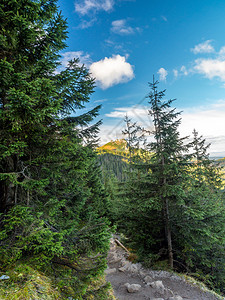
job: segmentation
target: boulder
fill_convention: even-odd
[[[148,273],[149,272],[141,268],[139,272],[140,276],[144,278]]]
[[[132,284],[126,283],[125,285],[127,289],[128,292],[130,293],[134,293],[138,292],[141,288],[141,285],[137,284]]]
[[[125,265],[129,263],[129,261],[124,258],[121,260],[121,266],[124,267]]]
[[[136,273],[140,270],[141,266],[141,264],[137,263],[138,264],[133,264],[130,262],[126,262],[128,263],[123,262],[125,263],[124,266],[120,268],[119,267],[119,271],[123,272],[127,271],[128,272]]]
[[[112,253],[109,257],[109,263],[115,263],[119,262],[122,258],[120,254],[118,254],[116,252]]]
[[[169,296],[168,300],[183,300],[183,298],[181,296],[177,295],[176,296],[170,297]]]
[[[146,277],[145,275],[144,281],[147,283],[151,283],[152,281],[152,276],[151,278],[148,274]]]
[[[105,270],[105,274],[108,275],[112,274],[116,272],[116,268],[112,268],[111,270],[110,268]]]
[[[147,284],[150,286],[158,292],[158,293],[163,294],[164,294],[164,293],[166,290],[162,282],[163,281],[157,281],[153,282]]]

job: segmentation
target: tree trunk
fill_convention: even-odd
[[[173,255],[172,244],[172,240],[170,224],[169,213],[168,200],[166,199],[165,198],[163,202],[164,208],[164,213],[165,231],[167,241],[168,253],[168,255],[170,268],[173,269]]]

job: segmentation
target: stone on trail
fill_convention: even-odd
[[[109,257],[109,263],[115,263],[119,262],[122,258],[120,254],[118,254],[116,252],[112,253]]]
[[[116,268],[112,268],[111,270],[110,268],[105,270],[105,274],[108,275],[112,274],[116,272]]]
[[[130,293],[134,293],[138,292],[141,288],[141,285],[137,284],[132,284],[126,283],[125,285],[127,289],[128,292]]]
[[[141,264],[137,263],[138,264],[134,264],[130,262],[127,262],[123,267],[119,268],[119,271],[123,272],[127,271],[128,272],[136,273],[140,270],[141,266]]]
[[[129,261],[123,258],[121,261],[121,266],[124,267],[127,263],[128,265]]]
[[[181,296],[177,295],[178,296],[170,297],[169,296],[168,300],[183,300],[183,298]]]
[[[151,278],[148,274],[147,276],[145,276],[144,280],[147,284],[148,283],[152,282],[152,276]]]
[[[148,285],[155,289],[157,289],[155,290],[161,294],[164,294],[165,290],[166,290],[162,282],[163,281],[156,281],[154,282],[148,283]]]

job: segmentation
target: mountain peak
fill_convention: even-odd
[[[104,145],[98,148],[98,150],[102,151],[111,152],[122,152],[127,151],[127,144],[126,140],[122,139],[118,139],[114,141],[112,141],[112,140]]]

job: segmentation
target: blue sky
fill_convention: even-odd
[[[65,66],[68,60],[77,57],[89,68],[92,74],[96,79],[96,88],[91,100],[89,108],[102,103],[101,117],[103,121],[101,132],[102,143],[121,137],[122,118],[126,113],[136,121],[143,124],[151,129],[151,121],[147,115],[147,101],[145,97],[149,91],[148,82],[152,81],[153,73],[160,82],[159,89],[166,89],[166,98],[176,98],[177,100],[174,104],[178,109],[183,111],[182,116],[183,121],[180,130],[182,135],[190,135],[194,128],[211,143],[211,154],[225,155],[225,29],[225,1],[199,0],[148,0],[60,0],[58,4],[68,22],[69,32],[67,47],[62,54],[62,65]]]

